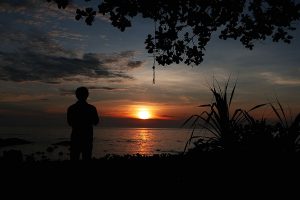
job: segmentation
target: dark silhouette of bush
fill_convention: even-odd
[[[278,108],[276,108],[274,104],[270,104],[272,109],[277,117],[278,121],[274,127],[274,131],[275,139],[277,143],[278,147],[283,152],[290,152],[288,153],[298,152],[300,149],[299,138],[300,140],[300,112],[294,119],[289,120],[287,119],[288,115],[287,115],[278,99],[276,99],[276,103]]]
[[[235,83],[231,92],[232,93],[228,93],[228,88],[230,79],[229,78],[222,90],[217,80],[214,81],[218,84],[210,88],[211,93],[212,92],[214,100],[211,104],[201,105],[199,107],[209,108],[198,115],[193,115],[184,122],[183,127],[190,123],[190,125],[193,129],[192,136],[191,134],[190,140],[194,138],[193,133],[196,129],[203,129],[213,134],[214,137],[208,139],[204,139],[201,137],[194,143],[196,147],[201,149],[205,151],[222,151],[235,152],[239,149],[241,149],[241,142],[243,134],[242,130],[245,123],[249,123],[250,119],[249,113],[254,110],[266,105],[267,104],[262,104],[255,106],[248,111],[241,109],[237,109],[232,112],[231,110],[231,106],[235,91],[236,87],[236,83]]]
[[[218,86],[214,86],[210,89],[215,100],[210,104],[198,106],[209,108],[198,115],[193,115],[186,120],[183,124],[183,126],[188,126],[193,129],[190,138],[187,142],[184,151],[185,154],[189,146],[193,142],[195,147],[188,150],[188,154],[196,155],[197,154],[202,154],[206,152],[219,152],[263,154],[280,153],[295,153],[299,151],[300,129],[300,114],[293,120],[289,122],[282,106],[278,100],[276,102],[279,108],[275,108],[275,104],[263,104],[257,105],[247,111],[242,109],[236,109],[233,113],[230,109],[236,86],[235,82],[232,92],[228,95],[228,89],[229,79],[222,90],[220,86],[216,80]],[[252,111],[266,105],[270,105],[278,119],[278,122],[274,124],[268,124],[266,119],[256,120],[250,115]],[[194,136],[194,134],[197,129],[203,129],[213,134],[213,137],[207,138],[200,136]]]
[[[23,155],[21,151],[19,150],[7,150],[9,151],[4,151],[3,153],[3,157],[1,159],[3,162],[8,163],[19,163],[23,162]]]

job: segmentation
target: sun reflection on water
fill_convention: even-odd
[[[142,129],[139,129],[136,136],[138,138],[136,138],[139,142],[137,148],[137,153],[144,154],[149,154],[150,150],[151,152],[150,146],[151,148],[152,139],[152,135],[149,131],[149,129],[144,128],[140,128]]]

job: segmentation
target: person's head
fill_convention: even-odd
[[[76,96],[79,101],[86,101],[86,100],[89,95],[88,89],[85,87],[78,87],[76,90],[75,95],[76,93]]]

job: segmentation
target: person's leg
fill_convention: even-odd
[[[87,140],[85,142],[84,147],[82,153],[82,159],[85,160],[91,160],[92,156],[93,140],[93,138],[87,138]]]
[[[78,137],[72,135],[71,138],[70,153],[70,160],[77,161],[79,160],[81,148],[80,147],[80,141]]]
[[[74,144],[71,148],[70,155],[70,160],[77,161],[78,161],[80,156],[80,152],[78,147],[74,147]]]

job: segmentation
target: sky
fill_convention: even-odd
[[[291,116],[295,116],[300,110],[300,58],[299,54],[300,44],[300,29],[299,22],[295,24],[297,30],[291,33],[294,37],[291,44],[279,43],[273,43],[269,41],[257,41],[253,51],[244,48],[239,41],[230,40],[222,41],[215,34],[206,48],[204,62],[197,66],[187,66],[183,64],[164,66],[156,66],[156,83],[152,83],[152,73],[153,57],[146,52],[144,42],[148,34],[154,32],[154,23],[148,19],[138,18],[133,19],[133,26],[122,32],[112,26],[107,17],[98,15],[92,26],[87,26],[83,21],[75,21],[75,9],[86,5],[76,0],[64,10],[59,9],[53,4],[38,0],[0,0],[0,27],[1,31],[0,56],[0,126],[66,126],[66,109],[76,101],[74,94],[75,89],[80,86],[85,86],[89,88],[90,94],[88,102],[96,106],[101,119],[100,126],[165,127],[179,127],[189,116],[200,113],[204,109],[197,106],[213,102],[209,89],[215,77],[221,85],[231,76],[231,88],[237,79],[237,86],[233,103],[233,109],[237,108],[248,109],[258,104],[274,102],[277,97],[286,110],[291,111]],[[264,117],[272,119],[273,115],[270,107],[265,107],[253,114],[258,117]],[[150,119],[140,119],[139,111],[148,111]]]

